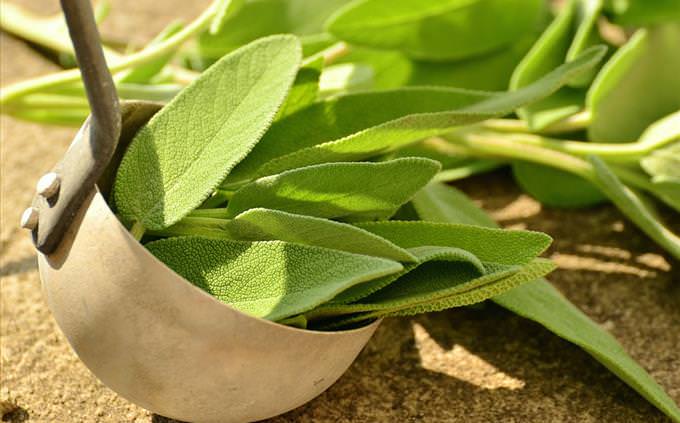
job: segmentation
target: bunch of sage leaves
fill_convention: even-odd
[[[217,0],[189,25],[173,23],[144,49],[124,56],[112,47],[105,51],[122,98],[172,101],[142,133],[121,172],[116,206],[138,237],[145,231],[149,249],[203,288],[249,313],[296,325],[333,328],[382,316],[436,310],[489,298],[584,348],[674,420],[680,421],[679,408],[615,340],[541,279],[509,289],[550,270],[548,264],[535,258],[548,239],[532,232],[471,232],[508,249],[461,243],[471,225],[493,226],[493,222],[453,188],[440,184],[509,165],[520,187],[545,204],[558,207],[584,207],[608,200],[677,259],[680,255],[678,237],[663,225],[648,194],[675,210],[679,210],[680,64],[675,50],[680,42],[680,1],[570,0],[550,9],[544,1],[231,0]],[[0,95],[3,113],[43,123],[80,124],[89,112],[77,71],[70,70],[5,87]],[[56,53],[65,67],[75,64],[61,20],[36,17],[3,2],[2,28]],[[210,95],[195,87],[210,86],[212,63],[234,70],[246,65],[223,59],[226,53],[251,51],[248,61],[270,85],[251,87],[261,98],[224,76]],[[302,43],[303,62],[286,53],[276,54],[266,38],[265,59],[248,43],[275,33],[294,33]],[[229,278],[204,279],[208,268],[216,275],[237,275],[253,279],[256,291],[271,289],[275,302],[248,302],[250,291],[234,298]],[[311,263],[302,274],[278,267],[279,286],[258,279],[258,258]],[[162,139],[179,140],[181,132],[210,134],[198,150]],[[524,271],[536,262],[546,267],[514,282],[503,266]],[[427,281],[429,292],[412,292],[403,284],[413,280]],[[302,290],[281,298],[292,276],[300,278]],[[134,179],[141,176],[158,181],[152,193]],[[209,116],[205,104],[215,104],[215,91],[226,101]],[[335,263],[322,280],[314,264],[329,262]],[[370,191],[353,191],[354,200],[332,195],[358,186]],[[193,166],[181,158],[212,159],[207,166]],[[327,289],[310,293],[309,280],[322,281]],[[183,267],[188,256],[204,258],[197,266]],[[608,44],[608,57],[603,61],[595,44]],[[450,235],[412,241],[428,231]],[[388,196],[382,189],[386,180],[395,184]],[[99,18],[105,18],[107,5],[100,2]],[[502,255],[525,249],[526,257]],[[183,174],[192,186],[174,182]],[[517,236],[527,245],[510,247]],[[296,43],[278,38],[279,47]],[[270,61],[281,68],[267,72]],[[135,160],[148,163],[135,170]],[[222,251],[220,258],[205,251]],[[488,92],[511,88],[511,93]]]

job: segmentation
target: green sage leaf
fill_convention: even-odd
[[[599,187],[622,212],[651,238],[677,259],[680,259],[680,238],[663,225],[646,206],[636,193],[622,183],[599,157],[591,156],[589,160],[595,171]]]
[[[438,162],[422,158],[406,158],[378,163],[336,163],[311,166],[292,170],[279,174],[258,179],[240,188],[229,202],[227,211],[231,217],[249,209],[261,207],[326,218],[363,219],[385,218],[394,213],[396,209],[405,203],[439,171],[440,167]]]
[[[402,0],[359,0],[351,3],[332,16],[327,24],[327,30],[340,39],[359,45],[378,48],[399,50],[414,58],[434,61],[457,60],[490,52],[517,41],[540,24],[544,11],[544,3],[539,0],[422,0],[418,1]]]
[[[276,210],[257,208],[243,212],[233,219],[202,217],[194,217],[193,214],[161,232],[154,234],[165,236],[176,236],[199,235],[204,237],[251,241],[259,241],[278,240],[379,257],[405,262],[416,262],[416,257],[404,249],[383,238],[352,225],[320,218],[289,213]],[[224,212],[226,218],[226,209],[217,209]]]
[[[145,246],[157,257],[180,275],[218,299],[245,313],[270,320],[280,320],[309,310],[329,300],[342,291],[356,284],[398,272],[403,268],[400,264],[390,260],[277,241],[249,242],[193,237],[178,237],[151,242]]]
[[[587,105],[592,114],[592,120],[589,130],[589,139],[598,142],[635,142],[648,126],[663,117],[680,109],[680,56],[677,52],[680,41],[680,24],[668,24],[661,26],[639,30],[605,65],[588,92]]]
[[[240,11],[240,10],[245,4],[247,0],[221,0],[218,5],[217,13],[211,23],[209,30],[210,34],[214,35],[222,31],[227,24],[228,19]]]
[[[388,316],[404,316],[439,311],[450,308],[468,305],[480,302],[549,273],[556,267],[552,262],[544,259],[536,259],[522,266],[485,265],[490,271],[483,275],[476,273],[471,267],[455,263],[433,262],[421,266],[390,285],[353,304],[326,304],[306,314],[308,321],[353,313],[353,316],[329,323],[322,323],[322,327],[340,327],[352,323]]]
[[[605,53],[605,48],[595,47],[583,53],[578,59],[561,66],[539,80],[519,90],[500,94],[463,90],[435,88],[404,88],[396,90],[344,96],[318,103],[274,125],[248,158],[234,170],[231,180],[236,181],[254,175],[267,175],[302,166],[327,162],[361,160],[391,151],[427,137],[447,132],[456,127],[477,122],[512,112],[517,108],[550,95],[574,77],[596,65]]]
[[[284,35],[264,38],[226,56],[205,72],[151,119],[136,135],[122,160],[115,183],[115,199],[120,215],[126,220],[139,222],[148,229],[162,229],[178,221],[207,198],[238,162],[246,156],[267,129],[292,84],[301,58],[300,46],[296,37]]]
[[[222,21],[220,30],[216,33],[204,32],[198,39],[198,50],[200,55],[209,62],[216,60],[236,49],[259,38],[276,34],[290,33],[300,36],[304,47],[308,38],[312,43],[316,43],[323,30],[323,23],[330,15],[349,0],[247,0],[240,9]]]
[[[413,248],[423,245],[433,246],[452,247],[468,251],[482,261],[510,265],[526,264],[544,251],[551,244],[551,238],[543,233],[530,231],[493,229],[469,225],[440,223],[420,221],[388,221],[384,222],[363,222],[355,225],[390,241],[403,248]]]
[[[524,191],[543,204],[551,207],[564,208],[583,208],[607,202],[607,197],[603,195],[599,189],[590,182],[577,175],[554,168],[529,162],[513,162],[512,169],[514,178],[518,184]]]
[[[495,302],[519,315],[539,323],[557,335],[582,348],[673,420],[680,422],[680,410],[674,402],[644,369],[630,357],[616,339],[572,304],[563,296],[546,279],[537,279],[493,298]],[[431,184],[420,192],[414,199],[413,203],[421,219],[451,223],[459,223],[459,215],[448,212],[454,208],[461,210],[476,210],[468,215],[466,220],[473,220],[483,226],[496,226],[495,222],[476,206],[463,194],[454,188],[441,184]]]
[[[511,89],[518,89],[538,79],[563,63],[574,59],[587,47],[600,40],[592,40],[593,29],[602,6],[601,0],[570,0],[563,8],[521,62],[513,73],[510,85]],[[540,130],[583,109],[585,100],[585,90],[566,86],[546,99],[521,108],[518,113],[529,125],[534,130]],[[569,85],[580,87],[588,84],[596,72],[594,67],[570,81]]]
[[[329,304],[346,304],[354,302],[364,298],[386,287],[398,279],[422,265],[429,262],[447,262],[466,263],[473,267],[481,275],[487,273],[483,264],[474,254],[459,248],[433,246],[423,244],[422,246],[414,247],[408,250],[417,260],[413,263],[407,263],[402,271],[388,276],[359,284],[344,291],[332,300]]]

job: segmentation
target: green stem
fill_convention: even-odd
[[[591,115],[589,111],[583,111],[556,122],[538,132],[545,134],[557,134],[586,130],[591,121]],[[528,125],[525,121],[517,119],[490,119],[480,124],[481,127],[492,130],[501,132],[520,133],[530,133],[532,132]]]
[[[138,221],[135,221],[130,229],[131,234],[137,241],[141,240],[141,239],[145,232],[145,229],[142,223]]]
[[[481,133],[485,136],[501,136],[509,140],[514,143],[529,146],[535,146],[580,156],[596,155],[608,161],[617,162],[636,162],[650,152],[650,146],[639,143],[611,144],[605,144],[555,139],[532,134],[521,134],[517,133],[509,134],[499,134]]]
[[[442,182],[450,182],[466,178],[474,175],[491,171],[499,168],[505,165],[506,163],[493,160],[483,160],[477,160],[471,163],[454,168],[442,170],[433,179],[433,181]]]
[[[186,41],[208,27],[216,12],[219,0],[216,0],[195,20],[178,32],[164,41],[155,45],[147,47],[131,55],[125,56],[111,64],[109,68],[112,73],[147,63],[161,57],[173,51]],[[0,94],[0,104],[6,104],[22,96],[44,90],[79,81],[80,69],[72,69],[17,83],[4,88]]]

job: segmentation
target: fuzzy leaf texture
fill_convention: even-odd
[[[404,248],[412,248],[424,245],[459,248],[468,251],[483,261],[509,265],[526,264],[544,251],[551,244],[551,239],[548,235],[539,232],[516,230],[502,230],[462,224],[453,224],[419,221],[387,221],[385,222],[367,222],[355,224],[359,227],[386,239]]]
[[[544,11],[544,2],[540,0],[358,0],[341,9],[329,19],[326,29],[338,38],[359,45],[378,48],[399,50],[416,59],[433,61],[458,60],[490,52],[516,41],[540,24]]]
[[[471,265],[480,275],[486,272],[484,265],[474,254],[459,248],[431,246],[429,244],[411,248],[408,251],[416,258],[416,262],[404,264],[404,268],[401,272],[357,285],[343,292],[332,300],[332,303],[336,303],[345,304],[357,301],[386,287],[395,281],[408,273],[429,262],[450,262],[465,263]]]
[[[287,171],[280,174],[261,178],[244,186],[237,191],[229,202],[227,209],[229,215],[234,216],[249,209],[261,207],[325,218],[340,218],[354,220],[360,219],[369,220],[388,217],[411,198],[418,190],[428,183],[441,168],[438,162],[422,158],[406,158],[378,163],[336,163],[316,165]]]
[[[404,88],[395,90],[343,96],[317,103],[273,125],[249,157],[236,167],[230,178],[232,182],[247,179],[255,175],[264,176],[303,166],[327,162],[361,160],[391,151],[427,137],[445,133],[458,126],[470,124],[510,113],[522,106],[550,95],[575,77],[597,65],[603,57],[606,49],[602,47],[593,47],[571,62],[564,64],[537,81],[519,90],[500,94],[456,89],[434,88]]]
[[[278,109],[283,102],[295,77],[301,58],[299,41],[293,36],[282,35],[261,39],[226,56],[205,72],[151,119],[136,135],[122,160],[115,183],[115,201],[122,219],[140,222],[145,228],[162,229],[178,221],[207,198],[236,164],[246,156],[270,125]]]
[[[680,409],[647,372],[628,355],[616,339],[572,304],[563,296],[545,279],[536,279],[494,298],[495,302],[519,315],[539,323],[557,335],[581,347],[625,382],[676,422],[680,422]],[[413,203],[420,217],[424,220],[451,223],[459,222],[460,210],[474,210],[467,214],[466,221],[476,221],[478,225],[493,227],[498,225],[463,194],[454,188],[440,184],[431,184],[420,192],[414,199]]]
[[[180,275],[218,299],[250,315],[276,321],[307,311],[329,300],[342,291],[359,283],[400,271],[403,267],[398,263],[390,260],[277,241],[249,242],[193,237],[176,237],[148,243],[146,247],[157,257]]]
[[[249,241],[257,241],[278,240],[374,256],[405,262],[416,262],[416,257],[404,249],[383,238],[364,230],[348,224],[310,216],[288,213],[277,210],[258,208],[248,210],[231,219],[203,217],[193,217],[193,214],[163,231],[163,236],[175,236],[198,235],[205,237]]]
[[[322,327],[335,328],[366,320],[390,316],[403,316],[440,311],[445,309],[464,306],[480,302],[544,275],[553,270],[556,266],[546,259],[536,259],[523,266],[507,266],[485,263],[488,273],[481,275],[469,266],[443,262],[431,262],[419,267],[387,287],[356,303],[343,305],[328,304],[310,312],[306,316],[309,321],[320,317],[337,316],[349,314],[353,316],[335,321],[321,323]]]

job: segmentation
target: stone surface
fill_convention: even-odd
[[[278,422],[444,421],[457,422],[665,422],[665,417],[585,353],[540,327],[488,303],[479,307],[454,310],[410,319],[388,319],[346,375],[322,396],[302,407],[271,421]],[[612,208],[607,205],[580,212],[545,209],[517,190],[507,173],[501,172],[459,184],[504,226],[545,231],[557,240],[547,255],[561,266],[549,279],[578,306],[615,335],[628,351],[662,384],[676,401],[680,401],[680,267]],[[16,410],[4,418],[8,421],[51,422],[169,422],[163,417],[155,416],[121,398],[101,384],[76,357],[57,328],[41,294],[34,253],[27,234],[18,224],[21,213],[29,203],[37,180],[60,158],[76,129],[37,126],[2,116],[0,120],[1,152],[1,325],[2,405],[16,403]],[[103,30],[105,37],[146,41],[172,19],[193,17],[208,2],[117,0]],[[55,70],[55,66],[22,43],[3,33],[0,39],[2,85]],[[26,0],[20,2],[40,12],[56,11],[57,1]],[[673,228],[680,229],[677,217]]]

